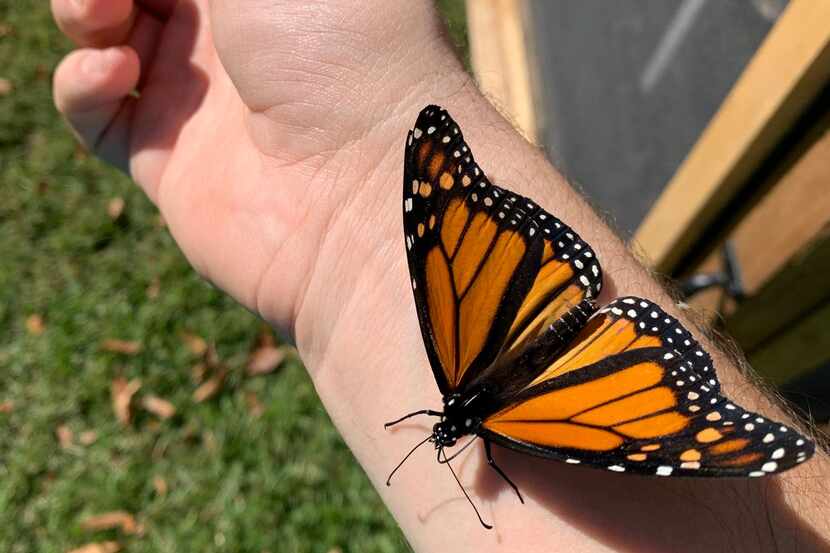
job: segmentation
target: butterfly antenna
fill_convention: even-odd
[[[440,456],[443,452],[444,456],[444,462],[441,464],[446,464],[457,483],[473,509],[483,527],[487,529],[493,529],[492,525],[487,524],[482,518],[478,510],[458,478],[456,474],[452,468],[442,447],[439,451],[439,464],[440,462]]]
[[[391,485],[391,478],[397,471],[417,449],[422,445],[428,441],[430,441],[435,436],[431,434],[412,448],[409,452],[399,463],[391,472],[388,477],[386,483],[387,487]]]
[[[447,459],[445,455],[445,461],[438,460],[439,464],[443,464],[453,460],[471,445],[479,436],[475,435],[462,447],[448,458]]]
[[[438,411],[427,409],[423,409],[410,413],[399,418],[393,421],[388,422],[384,424],[384,428],[388,428],[397,424],[412,417],[420,415],[425,415],[441,417],[443,414]]]

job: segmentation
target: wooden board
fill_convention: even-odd
[[[780,178],[773,189],[766,194],[757,205],[741,222],[735,233],[735,240],[742,245],[736,252],[743,275],[745,291],[749,295],[755,294],[801,250],[815,238],[830,222],[830,116],[826,116],[817,130],[820,135],[808,137],[809,146]]]
[[[724,316],[726,328],[745,350],[751,352],[766,340],[786,327],[797,324],[799,317],[830,297],[827,275],[830,270],[830,151],[830,111],[793,147],[791,153],[772,174],[767,193],[737,225],[729,236],[735,252],[747,299],[739,304],[727,300],[722,290],[715,289],[704,292],[689,300],[692,305]],[[694,271],[703,273],[723,271],[720,246]]]
[[[772,187],[737,225],[729,237],[736,253],[748,298],[740,303],[727,299],[721,290],[710,290],[692,299],[690,303],[722,317],[716,321],[743,347],[756,371],[775,384],[790,383],[804,376],[830,358],[830,279],[830,180],[830,112],[817,121],[772,174]],[[722,270],[721,254],[716,250],[698,268],[699,273]]]
[[[710,223],[719,215],[721,209],[734,197],[820,91],[830,78],[830,2],[807,0],[793,0],[779,19],[721,107],[685,160],[636,233],[635,239],[657,269],[669,274],[689,252]]]
[[[482,91],[518,128],[530,142],[537,143],[538,137],[534,100],[528,63],[528,44],[525,36],[523,0],[466,0],[466,7],[471,64],[476,78]]]
[[[800,319],[806,316],[824,302],[830,301],[830,289],[827,276],[830,272],[830,227],[810,245],[796,255],[789,265],[783,270],[758,293],[741,304],[739,309],[725,319],[725,330],[737,340],[746,351],[750,353],[760,348],[788,329],[798,325]],[[825,333],[830,336],[830,320],[827,320]],[[830,357],[830,349],[825,349],[825,356]]]
[[[821,365],[828,360],[828,352],[830,352],[830,333],[827,329],[830,318],[830,301],[821,306],[770,342],[747,356],[750,362],[757,372],[774,385],[780,385],[799,377]]]

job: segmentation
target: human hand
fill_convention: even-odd
[[[51,0],[58,26],[82,47],[68,55],[55,73],[55,102],[85,144],[103,158],[129,172],[160,209],[180,247],[196,269],[252,310],[291,333],[326,235],[344,225],[384,224],[368,206],[377,204],[378,181],[395,180],[402,136],[395,127],[405,128],[414,111],[400,109],[400,99],[424,84],[418,78],[440,69],[419,64],[395,37],[404,21],[436,19],[430,5],[420,2],[323,3],[142,0]],[[412,29],[407,38],[427,49],[445,49],[435,22],[433,28]],[[335,284],[339,273],[323,268]],[[389,74],[402,74],[406,67],[407,78],[389,79]],[[353,34],[369,31],[356,42]]]
[[[751,484],[748,492],[710,482],[699,486],[593,472],[499,452],[500,462],[523,489],[528,505],[518,506],[511,492],[477,471],[483,459],[474,453],[460,460],[461,478],[485,501],[485,512],[498,526],[496,535],[481,531],[449,476],[428,455],[413,460],[390,490],[381,484],[421,426],[384,434],[381,423],[416,407],[439,407],[439,397],[423,352],[404,259],[400,198],[403,141],[419,110],[428,103],[443,104],[456,116],[490,177],[534,199],[572,225],[596,249],[610,278],[604,290],[668,300],[539,153],[528,146],[476,91],[447,46],[431,3],[419,1],[328,2],[137,0],[51,0],[60,27],[83,47],[68,56],[55,75],[55,101],[82,139],[102,157],[128,171],[160,209],[179,245],[197,270],[248,307],[295,336],[299,350],[334,421],[391,508],[417,551],[486,550],[506,547],[525,550],[627,548],[656,549],[683,541],[675,550],[694,551],[706,534],[701,531],[713,522],[749,524],[764,514],[758,500],[771,502],[761,484]],[[790,487],[775,496],[770,518],[800,528],[783,497],[798,489],[798,477],[786,474]],[[753,507],[741,510],[711,500],[726,490]],[[720,364],[725,387],[744,382],[733,368]],[[629,534],[650,524],[661,527],[656,533]]]

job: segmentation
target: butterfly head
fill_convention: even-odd
[[[479,418],[473,415],[471,405],[478,396],[464,399],[458,394],[452,394],[445,399],[442,420],[433,426],[433,439],[437,448],[454,446],[459,438],[475,431],[480,422]]]
[[[447,419],[437,423],[433,427],[433,436],[436,449],[443,447],[450,447],[454,446],[460,436],[463,435],[457,425],[452,421]]]

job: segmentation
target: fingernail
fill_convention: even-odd
[[[82,70],[90,75],[100,75],[108,73],[114,64],[120,59],[121,53],[120,48],[114,47],[103,50],[88,53],[81,62]]]

